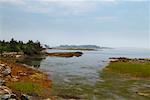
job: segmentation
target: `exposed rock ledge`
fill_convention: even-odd
[[[81,52],[55,52],[53,53],[45,53],[49,56],[53,56],[60,57],[75,57],[73,56],[78,57],[83,55],[83,53]]]

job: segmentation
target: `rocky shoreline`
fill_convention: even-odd
[[[52,82],[48,79],[48,75],[47,74],[40,71],[36,69],[32,68],[31,67],[20,64],[15,64],[17,63],[1,60],[0,61],[0,98],[3,100],[13,99],[14,100],[41,100],[49,98],[51,100],[52,100],[52,97],[50,96],[50,92],[47,91],[50,91]]]
[[[79,57],[83,55],[83,52],[57,52],[49,53],[43,50],[40,54],[31,56],[27,55],[22,52],[6,52],[1,54],[0,57],[3,58],[9,58],[16,59],[29,58],[27,57],[32,58],[32,57],[35,58],[40,58],[38,57],[43,58],[43,57],[46,58],[44,57],[49,56],[54,57],[52,56],[59,57],[67,57],[65,58],[69,57],[67,58],[72,57]]]

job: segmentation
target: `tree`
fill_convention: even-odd
[[[19,52],[19,48],[17,46],[17,42],[16,39],[15,41],[13,37],[10,42],[10,51],[13,52]]]
[[[23,43],[23,41],[17,41],[13,39],[15,38],[13,38],[9,41],[11,42],[6,42],[3,40],[4,41],[0,41],[0,53],[2,54],[4,51],[9,52],[24,52],[24,54],[31,55],[40,54],[41,50],[43,49],[39,41],[35,42],[34,42],[31,40],[30,39],[27,43]]]

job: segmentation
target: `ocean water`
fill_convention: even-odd
[[[46,72],[49,76],[49,79],[51,79],[53,84],[52,85],[52,91],[49,92],[51,92],[53,96],[57,96],[61,97],[57,100],[65,100],[79,98],[83,98],[83,100],[149,100],[149,98],[140,96],[135,92],[137,91],[141,91],[140,89],[144,90],[145,91],[150,91],[149,86],[150,82],[149,80],[143,81],[135,81],[125,80],[115,75],[107,75],[103,74],[103,68],[108,64],[110,56],[111,57],[118,57],[139,58],[150,58],[150,49],[125,48],[116,48],[114,49],[104,49],[96,51],[81,51],[81,52],[85,53],[82,56],[78,57],[65,58],[61,57],[47,57],[44,59],[27,59],[25,62],[30,65],[35,65],[37,64],[39,69]],[[46,51],[49,52],[72,52],[79,51],[81,50],[54,50],[50,49]]]
[[[48,57],[40,62],[40,69],[41,69],[47,72],[52,80],[59,83],[60,82],[71,82],[71,80],[75,80],[76,78],[80,78],[84,80],[81,82],[87,82],[92,83],[96,82],[97,78],[99,78],[99,71],[103,69],[108,63],[110,57],[120,57],[139,58],[150,58],[150,50],[148,49],[127,48],[126,48],[118,48],[114,49],[104,49],[96,51],[81,51],[81,52],[85,53],[80,57],[65,58],[55,57]],[[70,52],[79,51],[81,50],[55,50],[49,49],[48,52]]]

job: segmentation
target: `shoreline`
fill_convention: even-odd
[[[23,98],[31,99],[32,98],[36,98],[40,100],[42,99],[53,98],[49,95],[51,94],[44,91],[50,91],[52,83],[53,82],[49,79],[47,74],[40,70],[35,69],[29,66],[26,66],[22,64],[19,64],[12,62],[1,60],[0,61],[0,67],[4,67],[6,66],[11,70],[10,74],[4,76],[0,78],[0,79],[4,81],[4,84],[0,86],[2,87],[5,86],[9,89],[6,89],[11,91],[12,92],[6,94],[10,95],[10,98],[13,94],[14,95],[16,96],[13,98],[20,99],[21,99],[23,95],[27,95]],[[4,96],[5,96],[5,94],[1,95]]]
[[[118,74],[134,78],[141,79],[150,79],[150,58],[135,58],[119,57],[111,57],[107,66],[104,66],[106,67],[102,70],[109,72],[118,73]]]
[[[70,95],[69,94],[66,94],[64,93],[57,94],[57,91],[56,91],[56,95],[51,94],[51,92],[50,92],[52,88],[51,87],[52,86],[52,81],[48,79],[48,75],[41,70],[37,70],[37,69],[31,67],[32,66],[24,65],[24,64],[18,64],[18,63],[16,63],[14,58],[11,58],[14,59],[14,62],[12,61],[10,62],[5,60],[3,61],[3,64],[7,65],[11,67],[12,71],[14,70],[17,69],[17,71],[15,71],[12,74],[13,77],[10,77],[10,76],[6,76],[7,81],[6,81],[7,84],[5,84],[9,89],[11,89],[13,92],[16,95],[20,98],[22,97],[22,95],[25,95],[27,98],[35,98],[39,100],[50,98],[51,100],[55,100],[56,98],[70,98],[70,99],[74,99],[75,97],[78,97],[78,96],[74,96],[74,94],[72,94],[69,91],[71,91],[71,90],[68,90],[68,93],[70,93]],[[136,75],[136,76],[132,76],[133,74],[130,75],[129,73],[125,73],[124,72],[122,73],[122,69],[121,72],[118,72],[118,70],[115,70],[114,66],[113,69],[109,68],[109,66],[111,66],[111,64],[116,64],[121,62],[121,64],[125,64],[125,63],[128,63],[131,62],[131,63],[134,63],[132,61],[137,61],[135,63],[138,63],[140,61],[139,65],[142,62],[142,63],[145,63],[145,61],[149,62],[150,61],[150,59],[147,59],[147,58],[126,58],[126,57],[113,57],[108,61],[108,64],[103,68],[103,71],[105,73],[103,77],[104,77],[104,80],[106,79],[107,82],[107,79],[109,79],[110,78],[111,81],[111,78],[120,77],[120,80],[142,80],[145,81],[146,78],[144,78],[140,76],[140,77]],[[100,83],[99,82],[97,82],[98,86],[103,86],[103,84],[102,83],[108,84],[108,83],[105,83],[105,81],[102,80],[102,83],[101,82]],[[138,95],[141,95],[142,93],[144,93],[143,91],[141,92],[139,91],[137,92]],[[30,89],[24,90],[24,88],[21,87],[25,87],[25,88],[31,88],[31,90]],[[61,85],[60,87],[56,87],[56,88],[63,88],[63,85]],[[41,91],[42,88],[43,91],[47,91],[42,93],[38,91]],[[50,82],[50,83],[45,85],[43,82],[45,83]],[[17,73],[18,72],[18,69],[23,71],[19,71],[19,74]],[[23,92],[18,92],[18,90],[24,91]],[[84,87],[84,85],[82,86],[82,84],[78,85]],[[36,87],[37,89],[33,88],[32,86]],[[2,60],[0,60],[0,64],[1,64]],[[147,93],[142,95],[147,95]],[[86,93],[86,91],[84,90],[83,91]],[[118,81],[117,79],[113,79]],[[90,88],[90,86],[86,88]],[[60,52],[56,53],[59,54]],[[100,92],[101,90],[98,89]],[[16,68],[13,68],[15,66]],[[110,76],[109,78],[107,76]],[[99,84],[102,84],[102,85],[99,85]],[[98,87],[95,87],[95,89]],[[92,95],[92,92],[91,92],[91,95]],[[125,83],[124,85],[126,85]],[[39,89],[38,87],[40,87]],[[49,94],[47,94],[49,92]],[[148,97],[150,96],[148,95]],[[114,84],[114,83],[111,83]],[[82,98],[82,95],[81,98]],[[92,91],[92,89],[91,90]],[[63,92],[63,90],[62,91]]]

